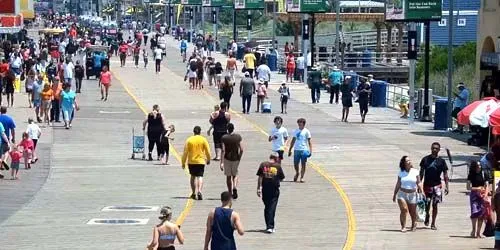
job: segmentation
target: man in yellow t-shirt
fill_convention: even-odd
[[[256,58],[254,54],[250,51],[248,51],[244,57],[245,69],[250,73],[250,77],[252,78],[254,77],[254,73]]]
[[[205,164],[209,166],[211,156],[208,142],[205,137],[201,136],[201,127],[195,126],[193,130],[194,135],[187,139],[184,147],[184,151],[182,157],[182,168],[185,169],[187,163],[189,170],[191,176],[190,181],[192,192],[191,199],[202,200],[202,196],[201,191],[203,184],[202,178],[204,173]]]

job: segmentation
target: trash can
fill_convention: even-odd
[[[444,99],[437,99],[435,102],[434,126],[435,131],[436,130],[446,130],[447,128],[447,119],[448,111],[447,113],[448,100],[443,98]]]
[[[371,82],[371,88],[372,92],[371,105],[373,107],[386,107],[386,101],[387,89],[388,83],[384,81],[376,80],[375,80]]]
[[[273,70],[273,72],[278,70],[277,65],[277,58],[276,54],[272,53],[267,55],[267,64],[269,67],[272,72]]]
[[[243,60],[245,49],[245,45],[241,43],[242,44],[238,44],[237,51],[236,59],[239,60]]]

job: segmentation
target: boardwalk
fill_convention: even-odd
[[[119,68],[117,58],[112,58],[112,69],[115,76],[109,101],[101,103],[96,80],[85,81],[83,91],[79,98],[82,107],[71,131],[54,127],[50,159],[51,172],[43,186],[33,199],[17,207],[0,221],[0,245],[21,249],[143,249],[150,238],[151,228],[157,221],[157,211],[100,211],[106,206],[171,206],[186,236],[186,244],[181,249],[202,249],[205,220],[209,210],[217,205],[220,192],[225,190],[225,179],[215,162],[207,167],[203,201],[189,202],[188,178],[174,153],[169,166],[160,166],[153,162],[129,159],[131,146],[131,128],[140,131],[145,114],[153,104],[159,104],[169,124],[175,124],[177,130],[173,144],[175,151],[181,153],[184,141],[192,132],[193,125],[201,125],[204,133],[208,127],[208,116],[214,104],[218,103],[216,90],[208,88],[191,92],[183,81],[185,66],[180,62],[176,44],[172,42],[161,74],[155,75],[152,67],[135,69],[130,61],[125,68]],[[349,124],[339,122],[340,106],[326,104],[326,96],[322,97],[321,104],[309,104],[309,91],[301,86],[293,86],[288,115],[284,115],[285,125],[291,132],[296,126],[296,118],[306,117],[313,137],[313,161],[308,169],[305,185],[289,182],[293,174],[290,159],[286,159],[283,167],[287,177],[283,185],[277,213],[277,234],[264,235],[263,204],[255,194],[257,166],[269,155],[271,145],[267,141],[267,133],[278,110],[278,95],[272,91],[270,98],[274,107],[274,114],[232,114],[237,133],[242,135],[246,149],[240,168],[241,179],[240,198],[234,202],[234,209],[240,212],[247,234],[236,238],[240,249],[348,249],[411,249],[424,242],[432,242],[431,246],[421,246],[425,249],[475,249],[492,247],[492,239],[475,240],[466,238],[470,229],[468,199],[463,193],[466,185],[462,182],[452,182],[450,194],[441,207],[437,231],[422,229],[414,233],[400,234],[398,222],[399,209],[391,200],[399,159],[402,155],[409,154],[416,165],[421,157],[428,154],[431,142],[437,140],[463,159],[481,150],[466,145],[441,133],[428,130],[428,125],[420,124],[410,127],[397,117],[397,112],[385,109],[371,109],[366,124],[357,123],[359,112],[353,107]],[[95,219],[146,219],[146,225],[129,226],[119,225],[87,225],[88,220]],[[235,111],[241,110],[240,97],[235,93],[231,105]],[[464,178],[459,169],[454,178]],[[3,180],[0,184],[1,189],[8,185]],[[9,194],[0,192],[3,198]]]

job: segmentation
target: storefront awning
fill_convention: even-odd
[[[496,53],[493,52],[489,53],[483,53],[481,54],[480,63],[480,69],[483,70],[500,70],[500,53],[498,52]]]

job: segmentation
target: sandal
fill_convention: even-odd
[[[431,230],[437,230],[437,227],[435,225],[431,225]]]

